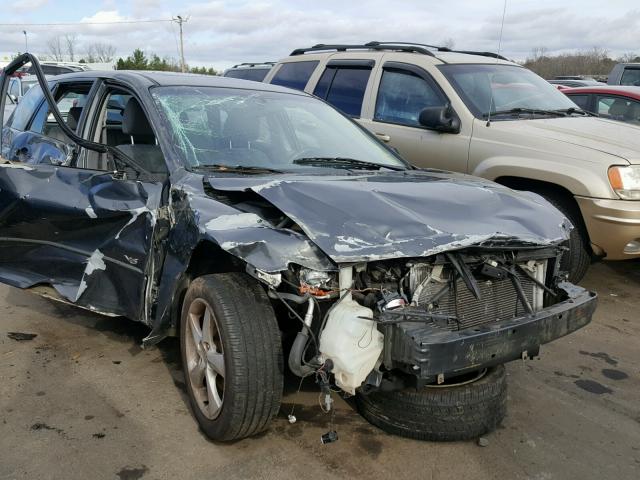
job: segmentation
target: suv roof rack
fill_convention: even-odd
[[[391,44],[380,44],[377,42],[372,42],[362,45],[336,44],[318,44],[308,48],[299,48],[291,52],[290,56],[301,55],[310,52],[333,50],[339,51],[356,50],[396,50],[405,52],[418,53],[434,57],[436,56],[429,50],[420,45],[410,44],[405,45],[396,43]]]
[[[230,68],[235,68],[243,66],[247,66],[251,67],[265,65],[269,65],[274,66],[276,62],[266,61],[268,62],[247,62],[239,64],[237,64]]]
[[[482,56],[504,60],[508,61],[507,58],[499,54],[493,52],[483,51],[461,50],[455,50],[448,47],[417,43],[409,42],[382,42],[374,41],[367,44],[368,45],[413,45],[425,47],[434,49],[440,52],[448,52]]]
[[[464,50],[455,50],[445,47],[427,44],[408,42],[385,42],[373,41],[362,45],[344,44],[318,44],[308,48],[300,48],[291,52],[290,56],[300,55],[311,52],[331,50],[342,51],[362,49],[381,50],[393,50],[414,53],[418,53],[428,55],[433,57],[437,56],[430,50],[435,50],[439,52],[449,52],[489,57],[509,61],[506,57],[492,52],[488,52]]]

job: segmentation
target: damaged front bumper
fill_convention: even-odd
[[[539,311],[514,319],[487,324],[456,331],[444,329],[434,322],[426,323],[424,316],[420,317],[418,309],[405,308],[401,319],[396,311],[383,312],[379,320],[385,339],[383,362],[385,367],[398,369],[416,376],[420,382],[426,383],[484,368],[505,363],[516,359],[537,356],[540,346],[582,328],[590,322],[597,303],[597,294],[563,281],[558,289],[566,294],[566,299]]]

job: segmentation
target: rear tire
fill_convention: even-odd
[[[503,365],[487,369],[484,376],[472,382],[458,386],[442,387],[426,387],[419,390],[412,388],[394,392],[375,392],[368,395],[359,394],[356,398],[358,409],[365,419],[374,425],[389,433],[420,440],[443,441],[453,441],[473,439],[496,429],[502,421],[506,413],[507,387],[505,369]]]
[[[231,441],[254,435],[266,429],[271,420],[278,413],[283,389],[283,367],[279,328],[270,301],[262,288],[249,276],[240,272],[200,276],[192,282],[184,298],[182,310],[180,332],[181,353],[186,386],[194,415],[200,427],[209,438],[219,441]]]
[[[564,244],[570,249],[564,253],[561,262],[561,269],[569,273],[569,281],[573,283],[577,283],[581,281],[585,275],[591,262],[591,252],[588,234],[580,212],[575,203],[562,194],[551,190],[535,192],[542,196],[565,215],[570,221],[574,227],[571,232],[569,240]]]

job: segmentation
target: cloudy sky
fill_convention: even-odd
[[[178,58],[178,26],[172,22],[149,22],[149,20],[167,20],[179,14],[189,19],[185,26],[185,57],[190,65],[223,68],[238,62],[276,60],[287,55],[292,49],[319,43],[359,43],[372,40],[389,41],[409,41],[440,44],[451,39],[458,49],[497,50],[504,0],[458,0],[442,1],[420,0],[315,0],[226,0],[197,2],[186,0],[80,1],[74,0],[0,0],[0,61],[9,54],[24,50],[25,40],[23,30],[27,31],[29,50],[36,53],[47,53],[47,41],[57,34],[77,33],[80,54],[92,42],[110,43],[117,47],[117,56],[126,56],[135,48],[165,56]],[[573,51],[597,46],[607,49],[614,56],[629,52],[640,52],[640,3],[636,0],[508,0],[502,44],[502,54],[517,60],[525,59],[533,47],[545,47],[551,52]],[[73,23],[68,25],[33,25],[43,23]],[[99,24],[95,23],[124,22],[143,22]]]

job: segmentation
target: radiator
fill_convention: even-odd
[[[450,320],[447,327],[451,330],[459,330],[498,321],[507,320],[525,315],[526,311],[519,299],[511,279],[496,280],[476,279],[481,294],[479,300],[471,293],[461,278],[457,279],[454,286],[435,303],[429,305],[429,299],[433,298],[450,280],[453,274],[452,270],[447,266],[441,271],[439,281],[425,279],[418,298],[414,299],[414,303],[425,307],[432,313],[456,317],[458,321]],[[533,307],[534,311],[542,308],[542,289],[538,286],[528,277],[522,274],[517,274],[528,302]],[[529,274],[535,278],[544,281],[545,263],[539,262]]]

